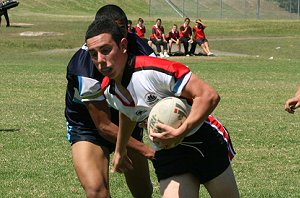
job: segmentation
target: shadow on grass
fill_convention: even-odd
[[[1,129],[0,127],[0,132],[17,132],[21,130],[19,129]]]

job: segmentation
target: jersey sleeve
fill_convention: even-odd
[[[82,99],[82,102],[93,101],[100,101],[105,100],[105,98],[102,93],[101,90],[101,85],[99,81],[94,79],[82,76],[78,76],[79,90],[79,94]]]
[[[176,96],[180,96],[182,92],[182,91],[189,80],[191,76],[192,73],[188,67],[178,62],[176,62],[171,65],[171,66],[174,71],[174,73],[169,83],[170,87],[170,89],[174,94]]]

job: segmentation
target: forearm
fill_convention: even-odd
[[[119,127],[112,122],[111,123],[110,115],[110,111],[108,107],[107,106],[106,102],[98,101],[100,102],[87,102],[85,103],[93,120],[95,125],[98,130],[99,134],[108,141],[115,144],[117,140],[118,133]],[[149,159],[153,158],[154,154],[154,150],[153,150],[148,146],[141,142],[131,137],[130,136],[129,141],[127,146],[132,149]]]
[[[204,122],[207,118],[213,111],[216,107],[220,99],[218,95],[212,95],[208,97],[210,98],[202,97],[197,97],[193,99],[193,104],[189,115],[185,121],[180,127],[179,129],[181,132],[180,136],[183,137],[192,130],[200,124]]]
[[[125,150],[126,152],[126,147],[129,141],[131,134],[135,127],[136,123],[136,122],[131,121],[129,118],[122,113],[120,111],[119,116],[119,127],[118,136],[116,144],[116,152],[118,152],[123,153]]]
[[[297,91],[296,92],[294,97],[296,98],[300,98],[300,86],[299,86]]]

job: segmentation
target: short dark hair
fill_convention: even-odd
[[[101,17],[101,16],[105,16],[110,18],[116,22],[120,27],[124,36],[126,37],[127,35],[128,20],[126,15],[124,11],[118,6],[113,4],[109,4],[100,8],[97,12],[95,16],[95,20],[99,20],[97,19]]]
[[[114,40],[118,45],[123,37],[124,39],[124,36],[121,31],[120,27],[115,23],[115,21],[110,18],[106,16],[100,16],[90,24],[86,32],[85,38],[85,42],[86,41],[91,38],[99,35],[104,33],[108,33],[112,35],[113,40]]]

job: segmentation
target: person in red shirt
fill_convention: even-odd
[[[197,43],[202,49],[205,55],[210,56],[214,56],[214,54],[210,51],[208,41],[206,38],[204,31],[204,30],[207,26],[200,20],[202,19],[198,19],[196,20],[196,24],[193,28],[194,38],[190,52],[192,54],[196,53],[195,52],[196,47]]]
[[[181,52],[181,44],[179,38],[179,32],[177,28],[177,25],[175,24],[174,23],[172,28],[166,36],[166,40],[168,41],[169,47],[169,55],[171,52],[173,42],[174,44],[175,42],[178,46],[178,50],[180,54]]]
[[[148,43],[149,46],[152,47],[152,41],[148,40],[145,36],[146,30],[146,28],[144,24],[144,20],[141,18],[139,18],[138,21],[137,25],[135,27],[136,34],[143,40],[147,43]]]
[[[180,26],[180,42],[183,43],[184,49],[185,52],[184,52],[186,56],[190,56],[188,55],[190,54],[188,49],[189,47],[189,43],[192,43],[193,42],[192,33],[192,28],[188,25],[190,24],[190,20],[189,18],[185,18],[185,19],[184,23]]]
[[[152,34],[150,35],[150,39],[152,42],[152,43],[156,45],[157,51],[159,53],[160,57],[169,57],[168,53],[167,52],[167,43],[164,32],[164,28],[161,24],[162,22],[160,18],[159,17],[156,21],[156,26],[155,24],[152,28]],[[161,44],[163,46],[164,54],[161,50]]]

